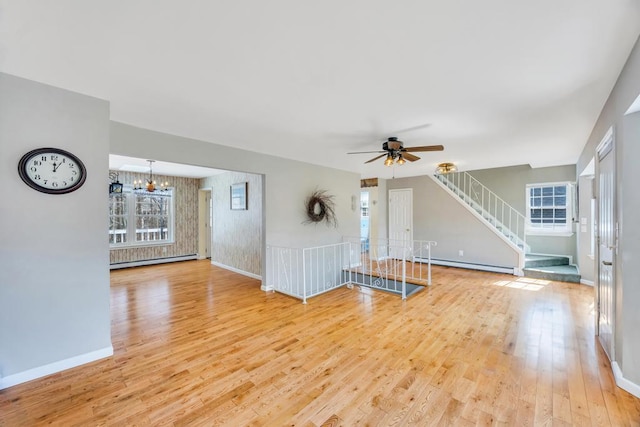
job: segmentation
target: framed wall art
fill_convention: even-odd
[[[247,181],[242,183],[232,184],[230,188],[230,206],[231,210],[247,210]]]

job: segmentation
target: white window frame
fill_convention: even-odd
[[[133,190],[132,185],[125,185],[122,194],[126,197],[127,211],[127,241],[122,243],[110,243],[110,248],[115,249],[121,248],[142,247],[166,245],[175,243],[175,196],[174,187],[169,187],[166,191],[162,190],[147,194],[154,195],[160,195],[160,192],[167,193],[162,197],[170,197],[167,227],[167,239],[136,241],[136,236],[137,232],[136,227],[136,194],[146,192],[143,190]]]
[[[526,233],[536,235],[569,236],[573,234],[573,220],[575,216],[574,208],[575,204],[575,183],[569,182],[551,182],[549,183],[535,183],[526,185]],[[531,190],[535,188],[540,188],[542,193],[542,188],[557,187],[563,186],[566,188],[565,199],[565,205],[549,205],[531,206]],[[532,209],[566,209],[565,222],[560,224],[554,222],[550,223],[542,223],[532,222],[532,217],[531,215]]]

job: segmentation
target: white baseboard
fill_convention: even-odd
[[[512,267],[504,267],[469,263],[436,259],[431,258],[431,265],[439,265],[446,266],[469,269],[474,270],[494,272],[518,275],[517,273],[519,269]],[[427,259],[423,259],[415,257],[413,261],[421,261],[425,263],[427,262]]]
[[[612,368],[616,383],[619,387],[635,396],[636,397],[640,398],[640,385],[634,383],[625,378],[624,377],[622,372],[618,364],[614,361],[612,364]]]
[[[211,261],[211,264],[224,269],[253,278],[258,280],[262,280],[262,277],[253,273],[248,272],[226,265],[213,261]]]
[[[583,279],[582,280],[581,278],[580,283],[586,285],[594,287],[592,286],[594,286],[594,282],[589,280]]]
[[[113,356],[113,347],[110,346],[105,348],[76,356],[31,369],[4,377],[0,377],[0,390],[10,387],[65,370],[108,357]]]
[[[197,254],[191,254],[193,255],[188,255],[172,257],[161,258],[119,263],[111,264],[110,267],[111,270],[140,266],[152,265],[184,261],[190,260],[194,260],[198,259]]]

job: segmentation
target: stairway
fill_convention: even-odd
[[[519,263],[522,274],[526,277],[548,280],[580,283],[581,277],[575,265],[570,265],[570,258],[563,256],[553,256],[530,254],[530,247],[526,241],[526,218],[519,212],[472,176],[466,172],[455,172],[442,175],[436,175],[431,177],[457,199],[478,218],[514,247],[520,255]]]
[[[523,255],[531,249],[526,243],[525,222],[525,217],[493,192],[466,172],[455,172],[446,174],[433,176],[434,180],[458,198],[488,226],[519,250]]]
[[[553,256],[530,254],[526,254],[525,259],[525,267],[523,271],[524,276],[531,278],[558,281],[580,283],[581,277],[576,266],[569,264],[569,258],[562,256]]]

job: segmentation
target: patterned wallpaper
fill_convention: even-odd
[[[211,188],[213,204],[212,249],[212,261],[257,275],[261,276],[262,222],[263,215],[262,208],[263,179],[261,175],[236,172],[228,172],[201,180],[201,188]],[[248,195],[247,200],[248,210],[230,210],[230,185],[247,181]]]
[[[175,242],[171,244],[155,246],[110,249],[110,264],[179,256],[192,255],[197,253],[198,229],[198,199],[199,179],[158,175],[154,175],[158,182],[168,181],[170,187],[174,187],[175,209]],[[126,184],[131,183],[135,180],[146,180],[147,174],[117,171],[112,171],[119,173],[119,181]],[[105,231],[105,240],[107,236]],[[105,191],[107,186],[105,183]]]

